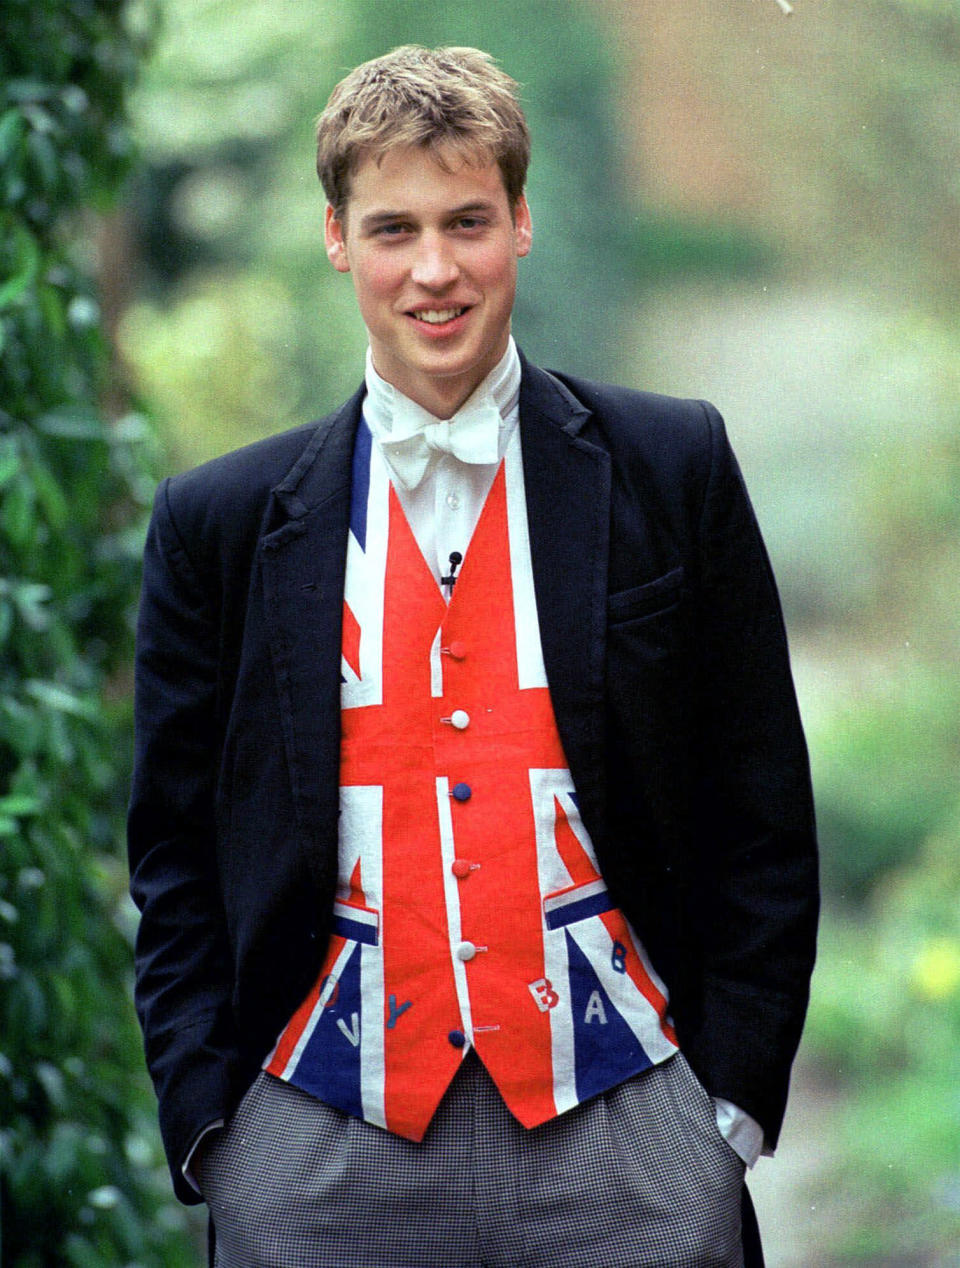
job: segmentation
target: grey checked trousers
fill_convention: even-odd
[[[449,1089],[422,1143],[414,1143],[354,1119],[269,1075],[261,1074],[204,1157],[201,1182],[217,1233],[216,1268],[511,1268],[522,1265],[531,1268],[742,1268],[740,1222],[744,1165],[717,1130],[713,1103],[680,1054],[539,1127],[527,1131],[512,1117],[478,1059],[471,1054]]]

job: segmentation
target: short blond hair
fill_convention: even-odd
[[[530,153],[529,131],[518,99],[518,84],[499,68],[488,53],[469,47],[430,48],[407,44],[360,65],[337,84],[317,122],[317,171],[324,190],[338,220],[343,218],[350,195],[350,178],[366,156],[379,161],[388,150],[402,146],[418,146],[431,150],[441,165],[451,149],[471,164],[491,156],[499,166],[511,209],[523,193]]]

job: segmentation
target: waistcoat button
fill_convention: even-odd
[[[450,719],[451,723],[455,729],[462,730],[466,729],[470,723],[470,716],[465,710],[457,709],[452,712]]]
[[[466,1036],[461,1030],[452,1030],[448,1035],[448,1040],[453,1047],[458,1048],[463,1048],[466,1043]]]
[[[452,795],[458,802],[464,802],[470,799],[472,792],[470,785],[461,782],[453,786]]]
[[[477,948],[471,941],[463,941],[456,947],[456,955],[459,960],[464,961],[470,961],[476,954]]]

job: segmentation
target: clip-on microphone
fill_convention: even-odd
[[[449,556],[449,562],[450,568],[449,575],[441,577],[441,584],[448,588],[448,597],[452,596],[453,589],[456,579],[456,571],[462,560],[462,554],[457,551],[452,551]]]

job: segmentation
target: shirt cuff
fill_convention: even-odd
[[[221,1118],[211,1122],[200,1130],[192,1143],[181,1168],[184,1179],[198,1195],[202,1196],[200,1187],[194,1175],[192,1166],[195,1153],[202,1140],[212,1132],[221,1129],[225,1126],[225,1120]]]
[[[763,1129],[752,1117],[728,1100],[714,1096],[717,1124],[719,1132],[748,1168],[752,1168],[762,1153],[772,1157],[773,1150],[764,1147],[764,1138]]]

